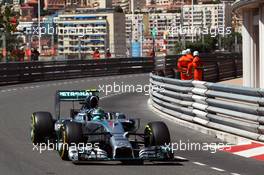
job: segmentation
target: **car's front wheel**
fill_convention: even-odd
[[[164,122],[151,122],[147,124],[144,131],[145,137],[145,145],[146,147],[151,146],[159,146],[167,144],[171,143],[170,142],[170,135],[169,130],[167,126]]]
[[[84,143],[84,138],[82,129],[82,125],[81,123],[71,122],[66,122],[62,127],[60,133],[60,138],[59,147],[58,151],[60,156],[62,160],[69,160],[68,155],[69,147],[72,146],[76,146],[77,149],[79,145],[78,144],[80,143]]]

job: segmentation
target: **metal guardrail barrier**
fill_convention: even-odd
[[[77,78],[93,76],[98,76],[117,75],[122,74],[143,73],[147,73],[151,72],[154,68],[154,63],[153,59],[149,58],[113,58],[111,59],[89,60],[78,60],[56,61],[43,61],[35,62],[13,63],[0,63],[0,85],[4,85],[11,84],[31,82],[62,79]]]
[[[225,85],[216,83],[212,83],[200,81],[183,81],[175,79],[162,77],[152,74],[150,76],[151,90],[150,101],[153,106],[160,111],[168,114],[177,118],[202,125],[206,127],[215,129],[241,136],[260,141],[264,141],[264,89],[257,89],[235,86]]]

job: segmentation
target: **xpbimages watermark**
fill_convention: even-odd
[[[205,143],[207,142],[198,143],[187,141],[183,141],[181,140],[178,142],[165,143],[164,148],[165,149],[172,152],[172,153],[176,153],[180,151],[208,151],[213,154],[217,152],[217,151],[226,150],[226,151],[231,150],[231,146],[230,144],[220,143]],[[80,153],[84,153],[84,150],[91,149],[98,149],[100,144],[98,143],[78,143],[80,144],[71,143],[70,145],[66,143],[59,143],[55,142],[55,143],[49,141],[46,143],[41,143],[37,145],[33,144],[33,151],[36,151],[40,153],[40,154],[44,152],[45,151],[50,151],[62,149],[67,150],[71,147],[71,148],[75,150],[79,150]]]
[[[190,26],[181,26],[183,25],[176,26],[172,25],[170,26],[165,27],[165,33],[166,31],[169,36],[184,36],[199,35],[197,36],[206,35],[210,35],[211,37],[215,37],[219,35],[223,36],[232,34],[232,27],[217,26],[213,27]],[[94,33],[98,33],[102,32],[101,29],[88,27],[65,27],[62,29],[57,28],[59,27],[54,27],[53,25],[48,23],[45,27],[32,26],[30,34],[35,35],[63,35],[72,34],[77,35],[81,37],[85,36],[88,34]]]
[[[165,30],[167,31],[169,36],[173,36],[184,35],[188,36],[195,35],[201,36],[202,35],[210,35],[211,37],[215,37],[218,35],[224,36],[226,35],[230,35],[232,32],[232,27],[225,27],[221,26],[215,27],[205,27],[187,26],[170,26]]]
[[[44,27],[32,26],[31,29],[31,33],[29,34],[36,35],[61,35],[70,34],[77,35],[81,37],[85,36],[85,35],[93,33],[97,33],[101,32],[101,30],[96,28],[86,27],[74,27],[76,28],[70,27],[66,27],[62,29],[56,28],[51,24],[48,24]]]
[[[81,143],[75,144],[77,143],[72,143],[70,144],[66,143],[50,142],[48,139],[47,143],[33,144],[33,149],[31,150],[39,152],[40,154],[44,152],[45,151],[50,151],[62,149],[64,150],[68,150],[70,147],[75,150],[79,150],[79,153],[84,153],[84,150],[91,149],[98,149],[99,147],[99,143]]]
[[[216,153],[218,149],[220,151],[224,149],[227,150],[227,151],[231,149],[231,145],[230,144],[220,143],[205,143],[207,142],[199,143],[191,142],[188,140],[189,141],[184,141],[180,140],[179,142],[167,143],[165,145],[165,149],[170,150],[172,153],[176,153],[180,151],[208,151],[211,153]]]
[[[142,93],[146,95],[149,95],[152,91],[156,91],[163,92],[166,90],[161,86],[147,84],[143,85],[139,84],[135,85],[136,84],[126,84],[123,82],[119,83],[113,82],[112,84],[100,85],[99,84],[98,89],[99,91],[107,96],[108,94],[115,93]]]

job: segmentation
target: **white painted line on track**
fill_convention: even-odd
[[[174,156],[174,158],[182,160],[188,160],[186,158],[179,156]]]
[[[198,162],[193,162],[194,164],[202,166],[206,166],[206,164]]]
[[[224,172],[225,170],[215,167],[211,167],[211,169],[221,172]]]
[[[235,173],[231,173],[231,175],[240,175],[242,174]]]
[[[147,74],[135,74],[133,75],[123,75],[108,77],[103,77],[99,78],[99,77],[91,79],[90,78],[92,77],[88,77],[89,79],[76,80],[66,81],[56,83],[52,83],[39,85],[31,85],[23,87],[21,87],[10,89],[3,89],[0,91],[1,93],[15,91],[21,90],[32,89],[43,87],[57,86],[64,85],[72,84],[77,83],[75,84],[89,82],[94,81],[98,81],[114,79],[119,80],[120,78],[124,78],[124,79],[128,78],[133,77],[145,76]],[[118,95],[120,94],[116,94],[114,95],[110,95],[113,96]]]

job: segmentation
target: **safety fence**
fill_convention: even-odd
[[[14,84],[39,81],[54,80],[72,78],[76,78],[94,76],[101,76],[136,73],[148,73],[154,71],[160,75],[167,77],[171,77],[175,78],[177,73],[173,68],[176,68],[176,64],[178,56],[168,56],[166,57],[153,59],[149,57],[133,58],[117,58],[93,60],[72,60],[50,61],[24,62],[20,62],[0,63],[0,85]],[[242,60],[239,55],[229,54],[206,54],[201,56],[204,63],[204,80],[212,82],[216,82],[221,80],[233,78],[241,76],[242,72]]]
[[[36,62],[14,63],[0,63],[0,85],[4,85],[11,84],[31,82],[62,79],[77,78],[93,76],[102,76],[113,75],[151,72],[154,68],[154,63],[153,59],[149,58],[115,58],[111,59],[89,60],[78,60],[56,61],[42,61]]]
[[[204,81],[213,82],[217,82],[230,79],[237,78],[242,76],[242,54],[232,53],[225,54],[221,53],[214,53],[212,54],[201,54],[200,57],[202,61],[204,64],[203,75],[203,79]],[[173,78],[177,77],[177,73],[176,69],[177,65],[177,62],[181,55],[175,55],[173,56],[166,56],[164,60],[164,58],[156,58],[155,61],[155,65],[156,69],[155,70],[156,74],[160,75],[161,76]]]
[[[235,86],[226,85],[218,83],[212,83],[200,81],[183,81],[175,79],[163,77],[152,74],[150,76],[150,81],[152,88],[150,99],[151,105],[161,112],[165,113],[177,118],[202,125],[206,127],[215,129],[241,136],[260,141],[264,141],[264,89],[258,89]]]

